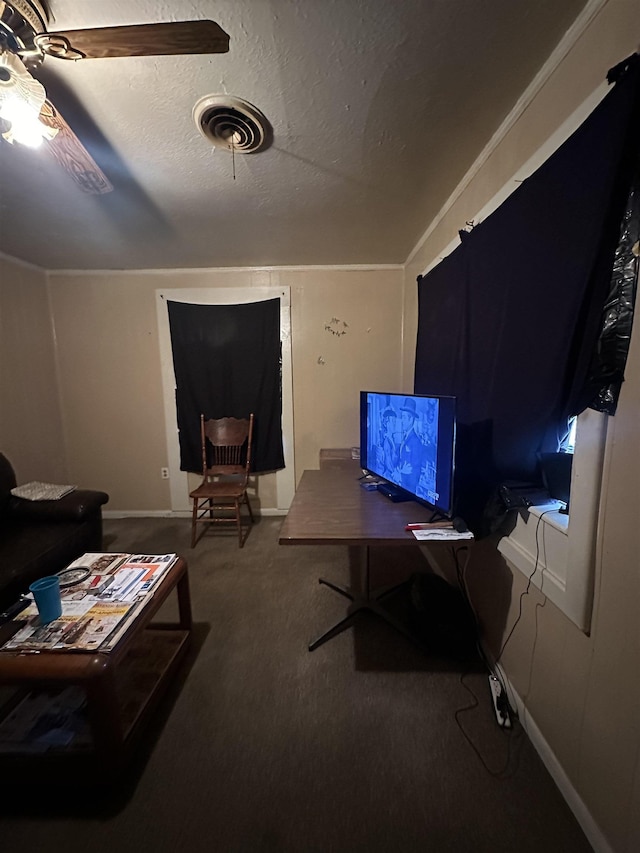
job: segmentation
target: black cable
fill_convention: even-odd
[[[454,548],[453,553],[457,576],[459,585],[462,590],[468,606],[473,616],[476,629],[476,649],[480,658],[483,662],[489,675],[491,675],[497,679],[502,689],[502,695],[505,699],[507,707],[505,711],[512,719],[517,719],[516,703],[509,700],[507,686],[502,674],[488,658],[480,639],[480,620],[471,600],[464,573],[461,569],[458,558],[458,551]],[[468,550],[467,546],[464,546],[458,550]],[[502,726],[502,728],[510,728],[507,726]]]
[[[536,548],[536,554],[534,568],[529,576],[525,590],[520,594],[519,603],[519,610],[518,615],[507,637],[503,643],[499,653],[495,661],[495,665],[497,666],[503,654],[505,649],[513,634],[516,627],[522,616],[523,600],[524,596],[529,594],[532,581],[538,568],[540,550],[538,534],[540,525],[543,517],[548,513],[556,511],[555,507],[541,513],[538,519],[535,532]]]
[[[538,518],[535,531],[536,553],[534,568],[528,578],[527,586],[520,596],[519,603],[519,613],[507,637],[502,646],[491,671],[494,676],[500,683],[502,690],[502,695],[506,700],[508,713],[513,717],[518,718],[517,705],[508,687],[507,681],[503,674],[499,663],[506,646],[514,632],[516,627],[522,616],[523,598],[529,593],[531,584],[538,567],[540,550],[539,535],[540,524],[543,516],[550,512],[556,511],[553,509],[542,512]]]
[[[464,573],[460,565],[459,556],[459,552],[464,551],[469,551],[468,546],[462,546],[459,548],[452,547],[453,557],[458,583],[464,598],[473,618],[475,626],[475,643],[479,656],[484,663],[489,673],[491,673],[492,669],[480,641],[480,621],[471,600]]]
[[[514,742],[518,741],[522,742],[524,729],[520,728],[519,732],[512,728],[506,729],[508,736],[506,757],[503,766],[498,769],[493,769],[489,766],[478,748],[465,730],[459,717],[462,713],[473,710],[479,706],[479,702],[478,698],[472,689],[465,683],[464,678],[470,673],[466,672],[461,674],[460,678],[460,682],[465,689],[473,698],[473,703],[455,711],[454,716],[456,723],[458,727],[489,775],[495,778],[506,778],[514,773],[518,765],[511,767],[514,754],[512,750]]]
[[[500,659],[522,616],[523,598],[529,593],[532,581],[538,568],[540,555],[539,529],[543,516],[555,510],[549,509],[540,514],[535,530],[536,552],[534,568],[528,578],[527,586],[520,596],[518,615],[502,646],[493,666],[489,662],[480,641],[479,619],[471,601],[466,582],[465,573],[460,564],[458,550],[467,550],[466,545],[459,549],[453,548],[454,565],[459,586],[474,619],[476,630],[476,648],[489,673],[498,679],[508,706],[507,710],[510,715],[517,718],[517,714],[512,703],[509,699],[505,681],[498,668]],[[521,741],[523,729],[517,732],[513,726],[505,728],[508,735],[507,752],[503,766],[496,770],[489,766],[478,748],[462,725],[460,715],[479,706],[479,699],[470,687],[466,684],[465,679],[469,671],[460,674],[460,682],[473,699],[473,703],[453,712],[456,724],[489,775],[495,778],[503,778],[507,776],[513,757],[512,749],[515,738]],[[545,606],[538,603],[536,607]]]
[[[472,671],[468,669],[460,674],[460,683],[473,698],[473,703],[458,709],[454,712],[454,718],[461,732],[489,775],[495,778],[503,778],[507,776],[513,758],[512,745],[514,737],[521,737],[515,731],[513,727],[504,727],[509,737],[504,765],[499,769],[493,769],[489,766],[478,748],[463,726],[461,719],[463,713],[473,710],[479,706],[479,698],[472,689],[465,681],[465,677]],[[460,551],[468,551],[468,546],[457,548],[453,545],[452,552],[458,584],[475,623],[475,642],[477,651],[489,674],[494,674],[480,641],[480,625],[478,616],[473,606],[466,582],[465,573],[460,563],[459,557]],[[505,696],[507,695],[505,687],[500,677],[496,675],[501,684]],[[465,571],[467,565],[465,561]],[[513,714],[512,709],[508,709]]]

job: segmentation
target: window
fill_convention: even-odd
[[[535,507],[519,515],[516,526],[510,535],[500,540],[498,549],[511,564],[519,570],[580,628],[588,634],[590,628],[596,557],[595,550],[606,434],[607,415],[591,410],[587,410],[574,419],[574,454],[571,485],[571,516],[559,512],[564,505],[558,501]]]
[[[573,416],[569,421],[569,433],[562,445],[561,450],[567,453],[574,454],[575,446],[577,423],[577,416]]]

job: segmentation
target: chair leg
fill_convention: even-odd
[[[198,501],[196,497],[193,500],[192,525],[192,529],[191,548],[194,548],[196,543],[196,524],[198,505]]]
[[[216,505],[212,499],[202,499],[201,503],[195,497],[193,500],[192,525],[191,548],[195,547],[197,540],[197,525],[199,514],[208,515],[210,521],[214,522],[214,512]],[[241,510],[241,502],[246,501],[252,525],[254,522],[254,518],[252,510],[247,494],[245,492],[244,496],[234,499],[235,520],[238,532],[239,547],[242,548],[246,537],[243,534]],[[233,517],[226,519],[231,522]]]
[[[239,543],[239,547],[242,548],[244,544],[240,511],[240,499],[236,498],[234,502],[235,510],[236,521],[238,532]]]

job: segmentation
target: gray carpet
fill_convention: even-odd
[[[592,849],[519,725],[510,734],[496,726],[485,673],[477,666],[422,653],[387,625],[368,615],[311,654],[306,644],[343,615],[346,601],[316,581],[319,575],[349,582],[347,548],[278,546],[280,519],[266,518],[255,525],[242,551],[233,533],[211,532],[191,552],[189,520],[129,519],[105,521],[105,550],[182,554],[189,562],[195,629],[195,644],[178,681],[161,708],[142,750],[117,796],[98,800],[90,795],[48,805],[38,795],[1,799],[0,846],[5,851],[156,851],[221,851],[225,853],[357,853],[367,851],[491,853],[583,853]],[[396,568],[399,550],[379,556],[378,573]]]

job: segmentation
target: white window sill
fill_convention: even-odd
[[[530,507],[529,513],[538,519],[544,512],[544,523],[551,525],[558,530],[567,534],[569,525],[569,514],[561,512],[565,505],[562,501],[553,501],[543,506]]]

